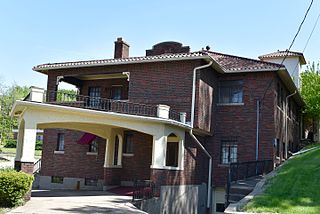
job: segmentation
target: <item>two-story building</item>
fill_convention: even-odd
[[[34,161],[34,145],[37,129],[44,129],[44,138],[40,179],[40,188],[91,189],[106,189],[111,185],[132,186],[135,180],[151,180],[157,186],[188,187],[206,184],[206,206],[215,210],[224,203],[225,186],[229,163],[262,160],[271,160],[275,165],[287,158],[289,153],[296,150],[299,140],[300,111],[303,102],[288,70],[284,65],[268,62],[269,57],[261,60],[250,59],[206,50],[191,53],[189,47],[176,42],[165,42],[154,45],[143,57],[130,57],[128,44],[119,37],[115,43],[114,59],[109,59],[41,64],[32,69],[48,76],[46,99],[42,102],[41,90],[38,98],[27,101],[16,101],[11,114],[19,118],[19,134],[15,168],[32,173]],[[63,93],[58,90],[60,81],[77,86],[77,93]],[[305,58],[300,54],[296,56],[300,60]]]

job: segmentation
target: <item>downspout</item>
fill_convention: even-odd
[[[211,209],[210,208],[211,196],[211,190],[212,170],[212,157],[210,154],[200,142],[193,133],[194,122],[195,110],[195,103],[196,83],[196,77],[197,71],[211,66],[213,62],[211,60],[208,64],[201,66],[195,67],[193,71],[193,79],[192,94],[192,98],[191,117],[191,128],[189,132],[190,135],[201,149],[206,155],[209,159],[208,174],[207,201],[207,210]]]
[[[259,134],[260,118],[260,101],[261,100],[257,99],[256,110],[256,118],[257,116],[256,121],[256,161],[258,161],[259,157]]]
[[[293,96],[298,92],[296,90],[295,92],[291,94],[286,97],[285,115],[285,145],[286,143],[285,148],[285,157],[287,160],[288,148],[288,121],[287,123],[288,117],[287,119],[288,115],[288,99]]]

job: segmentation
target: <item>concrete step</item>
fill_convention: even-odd
[[[231,186],[230,189],[230,194],[241,194],[246,195],[250,193],[254,189],[253,187],[239,186]]]
[[[232,193],[231,195],[230,193],[229,200],[230,201],[234,201],[238,202],[239,201],[247,195],[245,194],[238,194]]]

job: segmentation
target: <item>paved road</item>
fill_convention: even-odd
[[[130,202],[132,197],[124,196],[119,196],[111,193],[100,191],[60,191],[32,190],[32,199],[23,206],[15,209],[8,213],[13,214],[29,214],[72,213],[77,213],[81,214],[90,213],[101,213],[124,214],[146,214],[134,207]]]

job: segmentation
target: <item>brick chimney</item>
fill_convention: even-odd
[[[119,39],[118,37],[116,42],[115,40],[115,47],[114,54],[114,58],[128,58],[129,56],[129,45],[121,38],[123,37],[119,37]]]

